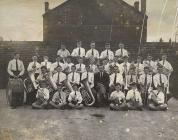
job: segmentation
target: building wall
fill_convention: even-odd
[[[90,1],[85,1],[77,0],[80,2],[74,1],[70,1],[64,5],[58,7],[44,14],[43,18],[44,26],[44,41],[52,41],[50,42],[61,40],[69,40],[74,41],[80,39],[86,41],[92,40],[99,41],[106,41],[110,40],[114,41],[118,41],[134,43],[138,43],[140,40],[141,31],[143,20],[143,15],[138,14],[133,7],[129,7],[124,5],[120,2],[115,3],[114,1],[98,0],[101,3],[96,2],[97,0]],[[143,42],[146,42],[147,32],[147,18],[146,18],[144,27],[143,36]],[[101,4],[105,4],[102,7]]]

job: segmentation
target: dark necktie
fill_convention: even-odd
[[[144,84],[146,88],[147,82],[147,73],[145,76],[145,81]]]
[[[165,60],[163,60],[163,67],[165,63]]]
[[[87,73],[87,81],[88,79],[88,71]]]
[[[72,77],[72,82],[74,82],[74,71]]]
[[[47,69],[47,62],[45,62],[45,65]]]
[[[16,71],[20,71],[18,69],[18,60],[16,58]]]
[[[114,86],[116,84],[117,76],[117,74],[115,74],[114,82]]]
[[[57,65],[59,68],[60,63],[59,65],[59,61]]]
[[[164,84],[162,82],[162,77],[160,73],[160,85]]]
[[[123,56],[123,49],[121,47],[121,56]]]
[[[100,72],[100,80],[102,80],[102,72]]]
[[[75,97],[77,95],[75,90]]]
[[[59,73],[58,71],[57,83],[58,84],[59,84],[60,76],[59,77]]]
[[[136,101],[136,95],[135,91],[133,92],[135,101]]]
[[[92,56],[94,56],[94,50],[92,48]]]
[[[133,80],[133,75],[131,73],[131,77],[130,81],[132,84]]]
[[[107,57],[109,54],[109,50],[107,50]]]
[[[79,53],[79,57],[81,55],[81,51],[79,47],[78,55]]]

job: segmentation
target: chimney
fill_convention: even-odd
[[[141,0],[141,11],[142,13],[146,13],[146,0]]]
[[[139,1],[135,1],[134,4],[135,9],[139,11]]]
[[[46,13],[49,9],[49,2],[45,2],[45,11]]]

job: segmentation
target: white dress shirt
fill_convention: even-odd
[[[127,74],[130,68],[130,63],[128,62],[126,63],[124,62],[120,64],[120,73],[125,73],[123,72],[127,71]],[[126,66],[126,67],[125,68],[125,66]]]
[[[100,57],[101,59],[108,58],[109,60],[113,60],[114,56],[114,55],[113,51],[109,50],[104,50],[103,52],[102,50]]]
[[[121,100],[125,100],[125,94],[121,91],[119,91],[119,92],[115,90],[115,91],[112,92],[110,96],[111,99],[116,100],[114,99],[121,101]]]
[[[80,56],[81,57],[85,57],[85,49],[81,47],[76,47],[78,48],[73,49],[71,56],[76,57]],[[80,52],[79,50],[80,48]],[[80,53],[80,54],[79,55],[79,53]]]
[[[62,50],[64,49],[59,49],[57,53],[57,55],[61,57],[62,58],[64,58],[70,56],[70,52],[66,49]]]
[[[166,60],[164,62],[163,60],[158,62],[171,72],[173,71],[173,68],[171,64]]]
[[[17,66],[16,65],[16,59],[14,59],[9,62],[7,72],[8,70],[9,75],[13,76],[13,74],[14,76],[13,71],[17,71],[17,68],[18,66],[18,71],[20,71],[19,75],[22,76],[23,75],[25,70],[23,62],[21,60],[17,59]]]
[[[165,102],[165,96],[163,92],[159,92],[156,90],[152,90],[154,91],[151,91],[148,98],[151,99],[153,94],[154,96],[155,94],[156,98],[157,102],[160,104],[164,104]]]
[[[48,61],[43,61],[42,63],[41,61],[41,66],[46,66],[49,71],[51,68],[52,63]]]
[[[59,84],[65,81],[66,79],[66,74],[65,74],[62,72],[58,72],[53,75],[53,79],[55,83]]]
[[[80,72],[85,72],[86,71],[85,66],[83,63],[81,64],[76,64],[76,70],[78,71],[80,68]]]
[[[147,61],[143,61],[143,64],[145,68],[146,66],[149,67],[151,66],[154,73],[157,73],[157,63],[151,60],[152,61],[145,60]]]
[[[142,74],[139,78],[139,82],[141,85],[145,85],[145,82],[147,82],[147,86],[148,85],[151,85],[152,83],[152,75],[148,74]],[[147,81],[145,80],[147,79]]]
[[[140,92],[136,89],[135,92],[132,88],[131,90],[129,90],[127,94],[126,99],[128,101],[132,99],[134,99],[140,103],[142,103],[142,100]],[[135,93],[135,94],[134,95],[134,93]]]
[[[94,73],[89,72],[85,71],[87,72],[82,73],[82,77],[81,80],[83,80],[87,78],[87,80],[90,86],[90,88],[93,88],[94,86]],[[87,75],[88,75],[88,76],[87,77]]]
[[[56,62],[52,64],[51,67],[50,71],[53,72],[58,66],[59,64],[62,68],[63,71],[64,69],[64,64],[60,62]]]
[[[36,98],[38,98],[42,96],[45,100],[48,100],[49,98],[49,90],[46,88],[39,88],[37,91]]]
[[[128,51],[125,49],[119,49],[115,52],[115,56],[123,57],[124,56],[128,56]]]
[[[34,69],[33,67],[35,66],[36,67],[35,70],[36,69],[34,73],[40,73],[40,69],[41,67],[40,63],[36,62],[30,62],[27,69],[28,72],[32,72]]]
[[[93,64],[92,65],[90,64],[89,66],[93,73],[95,73],[99,71],[97,66]]]
[[[161,85],[161,81],[162,83],[164,86],[165,87],[167,87],[168,83],[168,79],[167,79],[166,75],[157,73],[157,75],[156,73],[153,77],[153,82],[155,87],[157,88],[158,85]],[[160,78],[160,76],[161,76],[161,77]]]
[[[114,73],[110,75],[110,82],[109,86],[114,85],[115,78],[116,76],[116,83],[120,83],[122,86],[124,82],[123,81],[123,77],[121,73],[116,73],[118,74]]]
[[[128,74],[127,77],[127,84],[130,84],[134,82],[137,83],[137,76],[133,74],[131,75],[132,74]]]
[[[63,68],[64,66],[64,70],[67,69],[68,69],[70,73],[71,71],[71,67],[75,64],[71,63],[64,63]]]
[[[83,100],[80,92],[78,91],[72,91],[69,95],[68,100],[69,102],[73,101],[77,101],[77,103],[82,103],[82,99]]]
[[[95,58],[99,58],[99,54],[98,50],[94,49],[89,49],[91,50],[88,50],[86,54],[86,58],[94,57]]]
[[[136,72],[139,76],[143,74],[144,74],[144,65],[141,63],[135,63],[136,71]]]
[[[72,83],[75,83],[80,84],[80,74],[76,72],[73,73],[72,71],[69,75],[68,73],[68,81]]]

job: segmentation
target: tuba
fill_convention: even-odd
[[[80,89],[83,100],[85,105],[88,106],[92,106],[95,102],[95,98],[92,92],[88,81],[86,77],[85,80],[84,78],[81,82],[84,86],[86,89],[85,89],[81,87]]]

